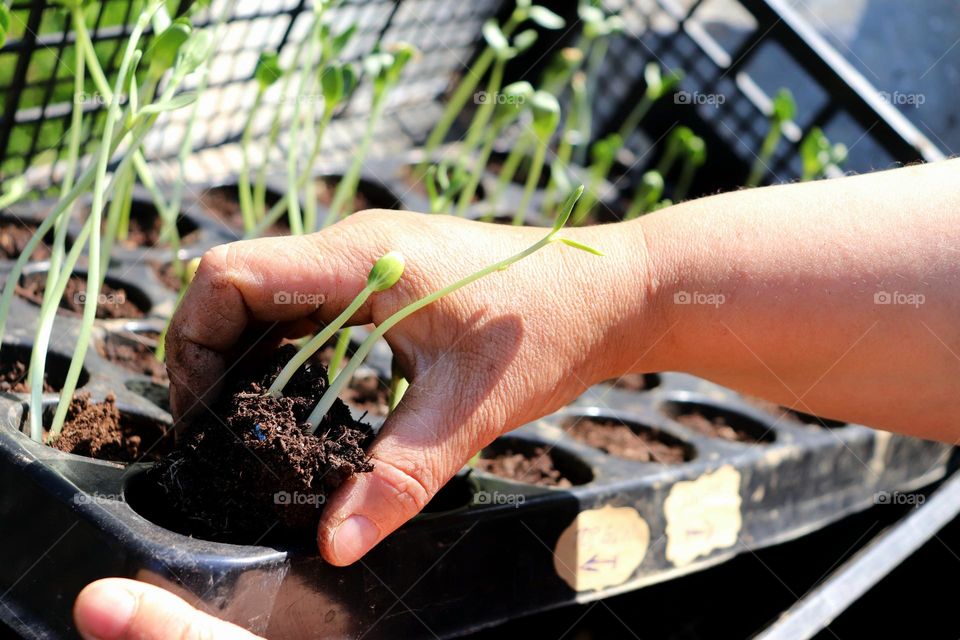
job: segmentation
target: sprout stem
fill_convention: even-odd
[[[561,214],[550,231],[540,240],[517,254],[490,265],[443,288],[423,297],[391,315],[373,330],[358,348],[355,354],[331,384],[309,416],[308,423],[311,428],[311,433],[315,433],[319,425],[357,369],[367,357],[375,344],[381,338],[394,326],[419,310],[448,295],[488,275],[505,269],[557,240],[562,240],[556,236],[568,219],[575,203],[583,191],[582,185],[568,199]],[[594,251],[574,242],[573,246],[587,250]]]
[[[60,399],[51,427],[51,437],[55,438],[61,430],[81,371],[95,320],[101,283],[100,224],[107,182],[106,174],[111,153],[110,144],[102,144],[97,160],[90,219],[93,230],[89,242],[89,258],[83,318],[70,366],[62,387]],[[151,17],[162,4],[161,0],[151,0],[132,28],[120,66],[112,100],[104,124],[103,137],[106,142],[112,139],[114,127],[121,123],[122,112],[119,95],[137,51],[137,44]],[[171,83],[167,90],[171,96],[176,83]],[[64,273],[63,278],[70,278],[70,273]],[[34,407],[35,412],[42,407]]]
[[[346,327],[339,334],[328,368],[328,382],[331,383],[335,378],[337,372],[346,358],[346,354],[350,343],[351,333],[351,327]]]
[[[512,222],[513,225],[523,225],[525,220],[527,210],[533,194],[539,182],[545,160],[549,138],[539,140],[537,145],[532,163],[528,173],[523,195]]]

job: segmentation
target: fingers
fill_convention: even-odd
[[[167,364],[171,382],[171,408],[175,418],[188,417],[216,397],[228,363],[238,356],[233,350],[252,322],[268,328],[278,322],[294,327],[308,320],[328,321],[342,311],[364,286],[370,268],[377,257],[375,243],[352,240],[354,234],[335,227],[324,232],[307,236],[263,239],[233,243],[214,248],[204,255],[195,277],[171,322],[167,340]],[[355,317],[356,322],[369,322],[369,310],[366,306]]]
[[[318,532],[318,545],[323,558],[338,567],[354,563],[385,537],[419,512],[445,483],[481,448],[500,432],[504,426],[488,408],[495,403],[479,394],[474,400],[440,392],[451,387],[452,372],[438,369],[415,382],[406,393],[398,409],[391,415],[370,451],[374,468],[372,472],[354,475],[339,488],[326,506]]]
[[[256,640],[256,636],[245,630],[195,609],[179,597],[158,587],[128,579],[108,578],[93,583],[84,588],[78,596],[74,606],[74,621],[80,636],[86,640],[212,640]]]

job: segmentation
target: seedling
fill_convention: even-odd
[[[411,45],[403,43],[394,45],[392,52],[380,52],[372,54],[364,62],[364,71],[371,79],[373,86],[371,107],[363,140],[353,155],[353,160],[347,172],[338,183],[324,226],[333,224],[344,215],[352,212],[349,208],[358,187],[362,165],[369,151],[375,130],[381,119],[389,91],[398,83],[403,69],[416,53],[416,49]]]
[[[6,208],[19,201],[27,192],[27,180],[22,176],[18,176],[3,183],[0,189],[0,209]]]
[[[461,165],[456,165],[453,169],[444,161],[439,164],[430,166],[424,179],[430,205],[430,213],[440,213],[448,209],[454,198],[459,194],[463,196],[465,187],[472,178],[468,179]],[[477,166],[482,173],[482,165],[478,162],[474,169],[476,173]],[[477,186],[473,184],[473,191]],[[458,209],[458,214],[462,213]]]
[[[671,130],[667,138],[664,151],[656,167],[656,171],[665,177],[671,170],[684,147],[687,139],[695,136],[694,132],[688,127],[680,125]]]
[[[526,130],[517,139],[501,168],[495,191],[488,200],[491,210],[495,210],[508,185],[512,181],[522,162],[529,159],[528,154],[530,146],[536,142],[536,136],[532,131]],[[567,78],[578,70],[583,60],[583,53],[579,49],[567,48],[560,52],[552,65],[545,73],[541,84],[546,92],[548,87],[563,87]]]
[[[527,108],[534,94],[534,90],[530,82],[522,81],[505,86],[502,92],[503,100],[498,103],[494,109],[484,143],[473,166],[469,180],[460,192],[457,210],[457,215],[464,215],[474,197],[484,171],[487,165],[495,143],[503,131],[518,118]]]
[[[346,307],[342,313],[304,345],[291,359],[281,371],[268,390],[269,395],[280,396],[285,386],[296,372],[301,367],[340,330],[344,327],[366,301],[375,293],[384,291],[394,286],[400,278],[405,268],[404,256],[397,252],[390,252],[378,259],[369,272],[366,284],[353,301]]]
[[[760,152],[752,166],[750,173],[746,182],[746,187],[757,187],[769,170],[769,163],[775,152],[782,135],[784,124],[792,120],[796,113],[796,104],[791,92],[783,87],[774,97],[770,117],[770,128],[762,143]]]
[[[848,151],[846,146],[842,143],[832,144],[820,128],[815,126],[801,142],[800,148],[803,170],[801,181],[813,180],[822,177],[829,169],[838,169],[846,159]]]
[[[586,75],[578,71],[571,79],[571,108],[559,138],[559,143],[556,156],[551,165],[551,178],[544,197],[543,212],[546,214],[554,209],[557,192],[570,192],[570,181],[567,175],[567,168],[571,162],[574,147],[585,143],[586,138],[583,131],[578,127],[582,120],[580,114],[591,107],[586,84]]]
[[[614,133],[597,141],[591,148],[592,161],[589,171],[590,177],[589,188],[585,193],[585,197],[579,202],[573,216],[573,224],[578,225],[582,224],[594,207],[599,198],[599,190],[602,182],[606,177],[613,165],[617,152],[623,146],[623,141],[619,134]]]
[[[486,276],[505,269],[545,247],[555,242],[561,242],[569,246],[598,255],[603,255],[595,249],[573,240],[557,235],[568,220],[575,204],[584,191],[582,185],[570,195],[552,228],[542,239],[521,252],[484,268],[441,289],[425,296],[394,313],[375,328],[363,342],[345,367],[336,377],[309,416],[308,422],[314,434],[320,423],[357,369],[369,354],[375,343],[379,340],[394,326],[419,310],[448,295]]]
[[[497,51],[488,44],[471,68],[466,70],[461,81],[448,101],[444,111],[428,138],[424,146],[424,164],[421,168],[421,172],[426,172],[426,164],[446,137],[451,127],[463,110],[474,93],[479,82],[497,58]],[[500,30],[505,38],[510,38],[519,25],[529,19],[544,29],[553,30],[563,29],[565,21],[560,17],[544,7],[532,4],[531,0],[517,0],[511,15]]]
[[[581,4],[578,11],[581,19],[584,23],[583,35],[589,42],[589,50],[586,61],[586,76],[587,94],[596,95],[597,85],[601,70],[601,66],[607,55],[611,38],[615,35],[622,32],[624,28],[624,23],[618,15],[605,16],[601,10],[591,5]],[[592,109],[585,109],[578,113],[579,122],[578,126],[583,136],[584,141],[590,140],[592,136]],[[577,162],[583,164],[586,154],[586,144],[577,147]],[[588,198],[590,190],[588,186],[587,192]]]
[[[513,225],[522,225],[533,194],[539,182],[546,156],[547,149],[551,140],[559,125],[561,114],[559,102],[553,95],[543,91],[536,91],[531,99],[531,108],[533,119],[531,129],[537,144],[533,159],[528,173],[523,195],[513,219]]]
[[[684,156],[684,162],[680,176],[677,181],[674,191],[674,200],[679,202],[685,199],[697,170],[701,166],[706,162],[706,143],[698,136],[694,135],[685,137],[683,140],[682,152]]]
[[[664,180],[661,174],[657,170],[652,170],[644,173],[636,190],[633,197],[632,203],[624,217],[626,221],[637,217],[654,209],[662,197],[664,189]]]
[[[324,134],[338,109],[349,97],[357,85],[356,73],[352,64],[331,63],[320,72],[320,86],[324,101],[323,114],[316,131],[312,133],[313,145],[307,163],[297,179],[296,192],[311,184],[312,170],[319,155]],[[245,234],[247,238],[259,236],[285,213],[293,200],[289,191],[271,207],[252,231]],[[315,197],[311,194],[307,195],[305,209],[304,226],[311,231],[317,229],[314,208]]]
[[[684,72],[680,70],[672,70],[664,76],[659,64],[652,62],[646,65],[644,69],[644,75],[646,86],[643,97],[631,111],[625,119],[619,130],[619,134],[625,144],[637,129],[644,118],[655,103],[672,92],[677,87],[684,77]]]
[[[264,97],[269,88],[284,74],[279,63],[279,55],[275,52],[269,51],[260,53],[254,72],[254,77],[257,88],[253,103],[248,112],[241,138],[241,167],[238,188],[239,203],[245,230],[252,230],[256,223],[253,195],[250,179],[250,171],[249,150],[253,137],[253,129],[256,118]]]
[[[176,65],[162,96],[155,101],[141,106],[143,96],[152,97],[156,79],[148,77],[143,87],[136,87],[134,71],[141,56],[137,44],[152,16],[162,4],[156,0],[150,3],[133,26],[124,52],[104,123],[103,139],[91,165],[87,167],[40,225],[9,273],[0,303],[0,335],[5,327],[14,290],[27,261],[37,245],[55,224],[61,224],[79,195],[92,187],[93,203],[79,235],[59,271],[49,270],[31,360],[30,374],[31,396],[31,436],[39,441],[42,437],[42,384],[47,348],[57,306],[82,251],[88,243],[87,299],[73,357],[61,390],[61,397],[51,428],[50,438],[56,438],[61,428],[81,371],[94,319],[107,256],[102,250],[100,225],[106,193],[114,193],[120,184],[129,179],[138,154],[137,150],[159,114],[188,104],[193,98],[190,94],[174,97],[185,76],[195,70],[195,59],[184,55],[178,56]],[[106,172],[109,160],[122,142],[128,149],[114,171],[113,178],[108,181]],[[131,94],[125,114],[121,106],[120,96],[125,88]]]

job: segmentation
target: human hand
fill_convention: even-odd
[[[649,290],[645,285],[643,243],[628,231],[638,228],[634,223],[561,232],[607,253],[601,258],[556,244],[504,271],[491,275],[423,309],[393,328],[385,337],[411,386],[369,450],[375,471],[350,478],[328,502],[319,527],[318,542],[323,558],[336,565],[349,565],[416,513],[477,452],[502,433],[561,408],[595,382],[623,373],[636,361],[625,347],[645,324],[635,316]],[[351,324],[379,323],[406,304],[529,246],[547,232],[543,229],[502,227],[447,217],[389,211],[361,212],[326,230],[308,236],[252,240],[219,246],[206,254],[170,326],[167,346],[172,412],[180,420],[215,399],[223,375],[249,342],[250,331],[272,326],[271,335],[302,335],[337,317],[363,287],[375,259],[392,250],[403,252],[408,266],[396,287],[375,295],[358,311]],[[325,295],[325,304],[276,304],[274,294],[281,291]]]
[[[80,592],[74,604],[74,619],[77,630],[84,640],[212,640],[258,640],[257,636],[235,625],[218,619],[194,608],[177,596],[161,588],[133,580],[117,578],[107,578],[91,583]]]

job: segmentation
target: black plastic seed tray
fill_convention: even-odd
[[[568,489],[547,489],[474,471],[456,476],[426,511],[355,566],[342,569],[326,565],[308,544],[233,545],[192,539],[154,524],[136,511],[149,501],[149,489],[139,482],[144,464],[125,467],[57,452],[29,440],[21,431],[23,401],[3,399],[0,432],[0,480],[5,488],[0,504],[2,539],[23,554],[7,554],[0,575],[7,607],[5,622],[43,637],[63,637],[69,633],[71,600],[85,583],[103,575],[124,575],[164,586],[214,613],[272,637],[448,637],[536,610],[599,598],[701,569],[742,552],[789,540],[874,503],[879,492],[906,491],[934,481],[944,474],[947,447],[851,425],[834,428],[788,423],[751,408],[730,392],[686,375],[664,374],[655,390],[636,393],[595,387],[572,407],[498,440],[495,446],[528,451],[545,445],[556,466],[578,485]],[[687,461],[673,465],[631,462],[608,456],[565,435],[564,426],[582,418],[603,419],[653,433],[683,447]],[[750,424],[761,444],[733,444],[698,436],[669,419],[671,412],[692,406]],[[126,388],[130,378],[92,361],[87,388],[96,393]],[[140,397],[120,392],[122,410],[162,424],[166,418]]]

